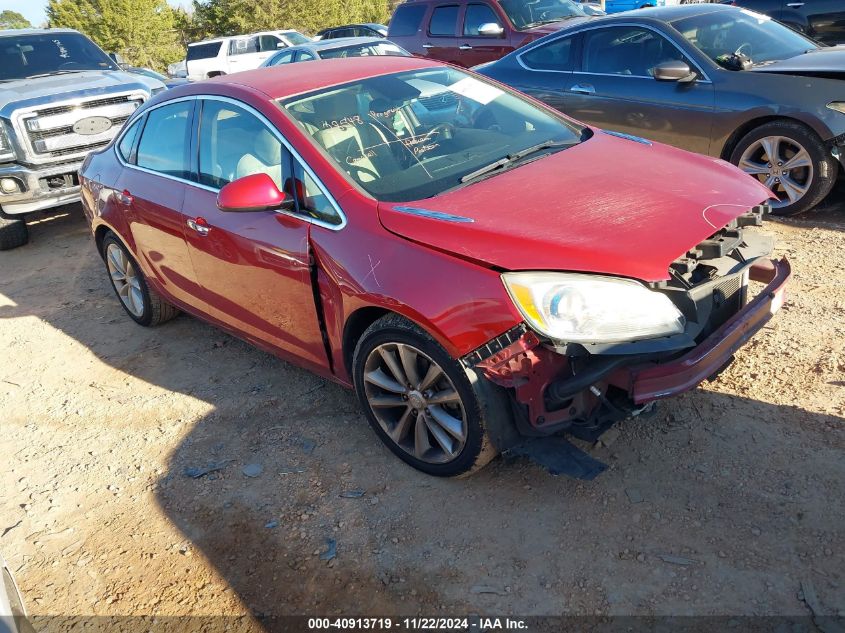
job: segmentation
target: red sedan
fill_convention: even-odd
[[[433,475],[456,475],[474,470],[526,438],[608,426],[658,399],[685,391],[718,372],[781,305],[790,265],[766,259],[772,244],[755,229],[770,191],[726,162],[584,126],[531,99],[470,72],[416,58],[384,57],[324,61],[247,72],[176,88],[140,107],[113,144],[88,158],[81,171],[84,207],[115,290],[128,315],[142,326],[157,325],[184,310],[322,376],[354,388],[374,430],[393,452],[413,466]],[[749,278],[768,285],[753,299],[748,297]]]

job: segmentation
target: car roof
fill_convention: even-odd
[[[293,46],[283,50],[300,49],[304,49],[308,48],[316,50],[321,50],[343,48],[350,46],[373,43],[380,44],[386,43],[384,38],[364,36],[356,37],[336,38],[325,40],[321,40]]]
[[[194,45],[213,43],[227,41],[235,39],[259,35],[274,34],[280,34],[282,35],[297,32],[293,29],[281,29],[279,30],[271,30],[224,36],[220,36],[206,39],[195,42],[189,43],[188,46],[196,46]]]
[[[272,99],[280,99],[310,91],[392,73],[429,68],[446,67],[441,63],[417,57],[391,56],[372,56],[323,60],[306,63],[267,67],[216,77],[192,84],[195,88],[216,84],[239,85],[262,92]],[[315,64],[320,64],[319,72],[315,72]]]
[[[43,29],[37,28],[28,28],[26,29],[0,29],[0,37],[13,36],[50,34],[61,33],[73,33],[80,34],[80,32],[74,29],[62,28]]]

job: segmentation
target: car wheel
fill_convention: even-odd
[[[4,214],[0,211],[0,250],[10,250],[24,245],[29,241],[28,230],[25,221],[22,217],[15,217]]]
[[[353,378],[357,396],[372,427],[391,451],[413,467],[434,476],[454,476],[470,474],[487,464],[497,453],[489,438],[484,424],[479,397],[473,388],[462,365],[453,359],[430,335],[398,315],[388,315],[373,323],[360,338],[353,355]]]
[[[138,264],[125,247],[114,234],[110,233],[103,240],[103,255],[113,288],[127,314],[137,323],[144,326],[154,326],[172,319],[179,314],[179,310],[165,301],[153,290],[149,288]]]
[[[838,166],[817,135],[801,124],[783,121],[777,121],[762,125],[745,135],[734,148],[731,157],[731,162],[747,173],[755,177],[774,192],[779,200],[771,202],[773,214],[784,216],[796,215],[815,207],[832,189],[838,173]]]

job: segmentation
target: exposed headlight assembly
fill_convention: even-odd
[[[826,104],[828,108],[839,112],[845,114],[845,101],[837,101]]]
[[[504,283],[514,303],[532,328],[555,340],[572,343],[609,343],[624,342],[682,334],[685,329],[685,318],[666,295],[651,290],[639,282],[627,279],[584,274],[545,272],[516,272],[502,274]]]
[[[0,122],[0,162],[15,159],[15,153],[5,129],[5,125],[1,119]]]

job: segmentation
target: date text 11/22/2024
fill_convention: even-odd
[[[392,630],[425,631],[435,630],[460,632],[504,630],[527,630],[527,624],[524,619],[508,617],[485,617],[475,616],[471,618],[464,617],[454,618],[443,617],[379,618],[354,617],[346,618],[308,618],[308,630],[330,630],[334,629],[355,631],[372,630]]]

